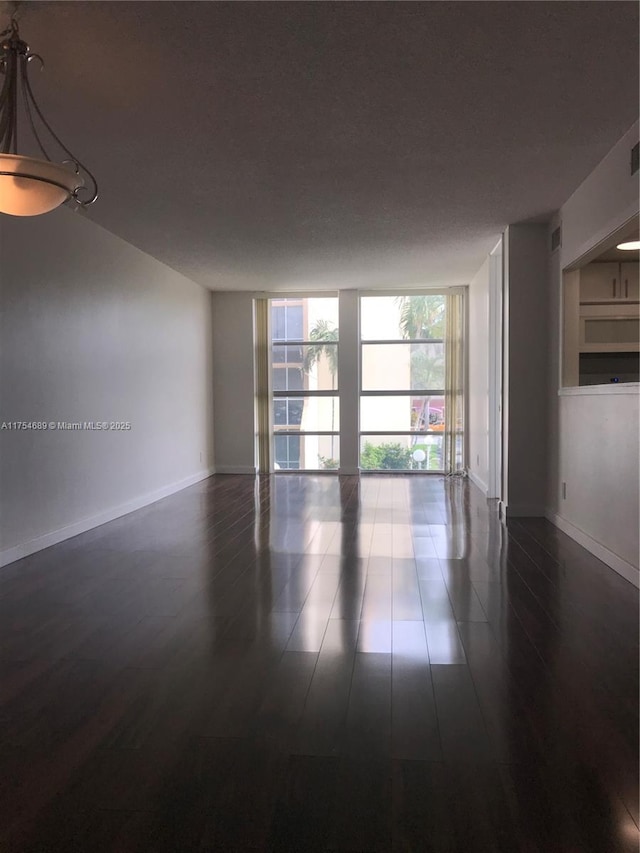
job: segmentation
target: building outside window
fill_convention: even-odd
[[[304,470],[337,469],[339,465],[338,339],[338,297],[271,299],[271,364],[273,460],[275,470]]]
[[[450,310],[456,300],[441,291],[392,295],[371,293],[360,296],[359,423],[360,449],[359,465],[362,470],[458,471],[463,463],[463,394],[461,369],[463,341],[461,309]],[[337,470],[340,465],[340,431],[338,341],[338,296],[282,297],[269,299],[271,326],[270,340],[272,465],[275,470]],[[451,356],[458,372],[446,370],[447,359]],[[452,387],[445,391],[447,374]],[[447,400],[450,409],[447,423]]]
[[[368,295],[361,298],[361,330],[360,467],[365,470],[418,470],[439,471],[444,469],[443,446],[445,419],[445,351],[444,345],[446,301],[444,294]]]

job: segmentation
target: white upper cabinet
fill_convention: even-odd
[[[594,302],[611,301],[617,298],[619,286],[620,271],[618,262],[609,263],[592,263],[580,269],[580,302]]]
[[[594,262],[580,269],[580,303],[627,302],[638,301],[640,292],[638,263]]]
[[[621,263],[621,284],[622,298],[631,301],[638,301],[640,298],[640,281],[639,270],[640,264],[636,262],[630,263]]]

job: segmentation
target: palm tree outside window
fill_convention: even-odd
[[[338,354],[337,350],[338,330],[330,321],[319,319],[309,333],[309,341],[312,342],[306,349],[303,369],[306,374],[310,374],[314,368],[319,368],[321,363],[325,359],[331,379],[331,390],[334,391],[338,365]],[[331,428],[332,432],[336,430],[335,415],[335,398],[331,397]],[[331,436],[331,460],[335,460],[335,436]]]

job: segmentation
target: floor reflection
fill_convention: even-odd
[[[23,569],[0,575],[0,666],[8,687],[0,702],[5,727],[0,746],[19,782],[9,790],[9,819],[36,833],[29,849],[103,849],[77,842],[79,814],[92,820],[115,801],[116,818],[139,821],[140,837],[153,839],[170,814],[172,841],[159,849],[282,849],[269,840],[274,825],[285,839],[310,813],[329,849],[617,853],[638,849],[638,592],[542,518],[500,522],[492,505],[469,483],[432,476],[216,476],[150,507],[20,562]],[[41,748],[61,757],[59,775],[39,759]],[[265,830],[246,841],[244,830],[259,814]],[[379,819],[397,841],[383,846]],[[343,842],[334,827],[360,827]],[[112,849],[141,849],[120,837]],[[46,847],[54,824],[58,846]],[[224,822],[236,814],[237,831]]]

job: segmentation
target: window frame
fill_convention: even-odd
[[[359,342],[359,360],[360,364],[359,381],[359,423],[361,422],[362,412],[360,401],[365,397],[439,397],[446,400],[445,388],[439,389],[416,388],[394,389],[363,389],[364,347],[373,345],[384,346],[423,344],[441,344],[443,348],[443,359],[447,359],[444,338],[392,338],[388,339],[372,338],[364,338],[360,329]],[[445,301],[446,312],[446,297],[451,289],[429,289],[413,290],[409,289],[390,291],[360,291],[359,296],[359,313],[362,314],[362,303],[364,299],[386,297],[421,296],[441,296]],[[359,464],[361,464],[363,442],[370,436],[427,437],[431,436],[443,437],[443,430],[363,430],[360,425],[358,434]],[[395,469],[400,473],[423,473],[444,474],[444,468],[437,469]],[[361,472],[370,473],[386,472],[387,469],[364,469],[360,467]]]
[[[302,439],[306,437],[333,437],[340,441],[339,422],[337,430],[303,430],[292,425],[284,424],[281,430],[274,421],[273,404],[277,399],[304,399],[335,397],[339,406],[339,370],[338,383],[334,389],[308,389],[310,388],[275,390],[273,386],[273,369],[286,370],[299,362],[274,362],[273,357],[274,347],[296,346],[301,348],[304,357],[304,347],[317,345],[318,341],[303,339],[273,338],[272,327],[272,307],[288,307],[272,304],[291,300],[302,301],[312,299],[340,299],[337,291],[330,292],[265,294],[268,304],[268,327],[269,331],[268,350],[269,355],[270,437],[270,470],[277,474],[306,473],[337,474],[339,469],[327,468],[276,468],[275,438],[296,436]],[[339,321],[338,324],[338,341],[322,341],[325,346],[336,346],[339,360]],[[294,427],[287,430],[287,426]]]

